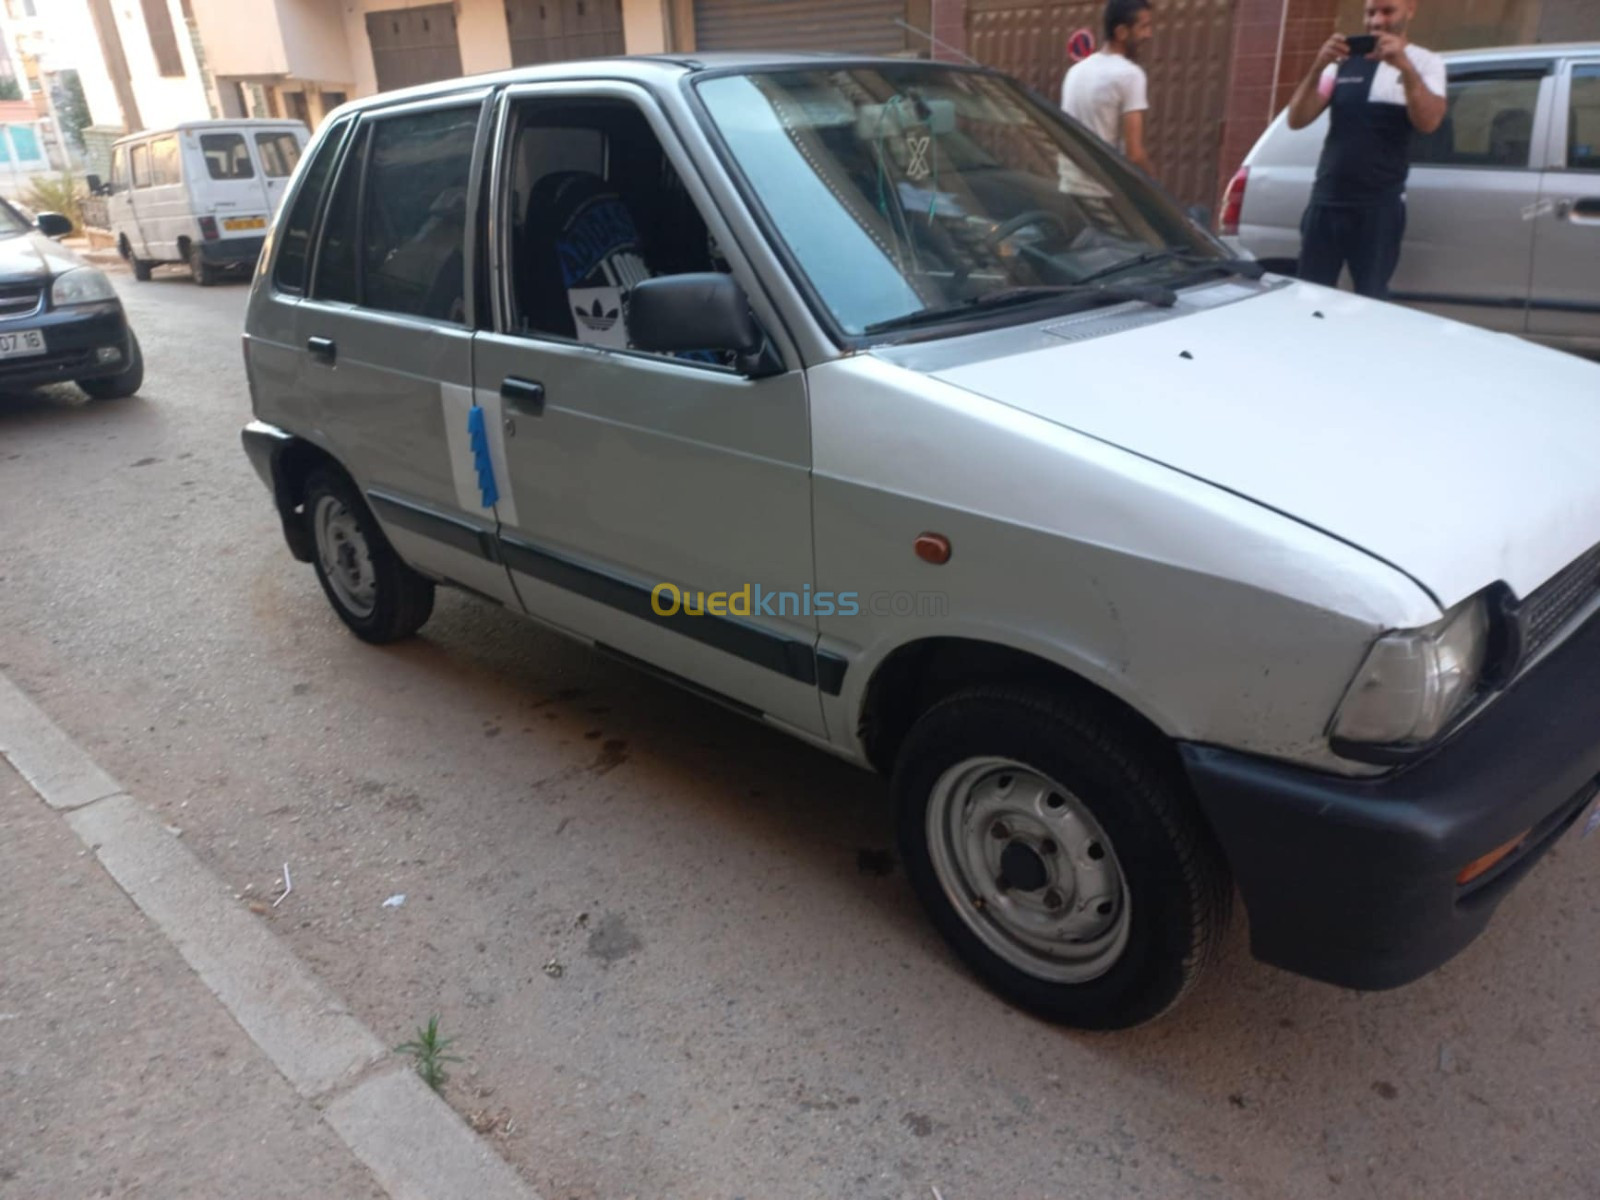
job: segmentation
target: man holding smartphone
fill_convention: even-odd
[[[1358,294],[1384,300],[1398,260],[1406,223],[1405,194],[1413,132],[1432,133],[1442,124],[1447,110],[1446,66],[1437,55],[1409,42],[1406,33],[1415,14],[1416,0],[1365,0],[1365,36],[1331,36],[1290,102],[1288,122],[1292,129],[1305,128],[1330,108],[1330,123],[1310,202],[1301,221],[1302,243],[1298,277],[1334,287],[1348,264]]]

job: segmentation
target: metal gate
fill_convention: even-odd
[[[1162,0],[1157,10],[1156,32],[1140,61],[1148,73],[1151,108],[1146,123],[1147,145],[1160,183],[1182,203],[1215,206],[1218,196],[1218,160],[1226,107],[1232,32],[1232,0]],[[1101,41],[1104,0],[969,0],[967,20],[968,53],[978,61],[1016,76],[1053,104],[1059,104],[1062,80],[1068,65],[1066,42],[1072,31],[1089,27]]]
[[[895,22],[906,19],[906,0],[697,0],[695,7],[695,44],[697,50],[804,50],[875,54],[897,54],[907,50],[906,30]]]
[[[505,9],[513,65],[519,66],[589,57],[619,55],[625,53],[621,0],[506,0]]]
[[[416,8],[370,12],[365,17],[373,57],[378,89],[384,91],[461,76],[462,70],[453,4],[445,3]]]

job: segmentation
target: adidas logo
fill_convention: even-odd
[[[574,315],[586,328],[599,332],[609,331],[616,323],[620,314],[617,308],[606,309],[597,297],[590,308],[586,309],[580,306],[573,309]]]

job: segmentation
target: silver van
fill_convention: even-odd
[[[1446,54],[1449,111],[1439,131],[1415,137],[1406,199],[1407,231],[1390,295],[1396,302],[1580,352],[1600,353],[1600,43],[1517,47]],[[1282,112],[1258,141],[1225,192],[1220,229],[1225,239],[1278,272],[1293,273],[1300,250],[1300,228],[1327,128],[1327,113],[1302,131],[1290,130]]]
[[[265,247],[248,304],[244,347],[255,417],[242,434],[295,558],[311,564],[336,614],[363,640],[389,643],[422,627],[441,584],[477,594],[891,779],[904,869],[954,952],[1010,1002],[1055,1021],[1093,1029],[1134,1025],[1170,1008],[1216,950],[1236,890],[1261,960],[1343,986],[1387,988],[1418,978],[1472,942],[1500,900],[1560,837],[1600,823],[1600,470],[1600,366],[1495,333],[1272,275],[1239,260],[1098,142],[999,73],[923,62],[794,55],[699,55],[547,65],[377,96],[338,109],[309,147]]]

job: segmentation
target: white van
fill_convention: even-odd
[[[114,143],[107,204],[110,223],[120,255],[132,265],[136,279],[147,281],[154,266],[166,262],[188,262],[199,285],[212,286],[225,269],[254,267],[270,222],[310,133],[302,121],[272,119],[191,121],[166,130],[142,132]]]

